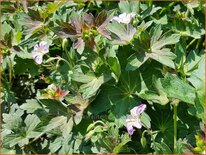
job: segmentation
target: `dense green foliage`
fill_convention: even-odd
[[[75,1],[58,0],[60,1],[38,2],[25,1],[11,2],[1,2],[2,7],[1,28],[1,71],[2,123],[3,153],[7,154],[50,153],[64,154],[81,153],[135,153],[139,154],[154,153],[164,154],[203,153],[205,148],[203,128],[204,120],[205,88],[205,61],[204,52],[205,26],[204,1],[180,2],[157,2],[147,1],[143,2],[133,1],[110,2],[106,1]]]

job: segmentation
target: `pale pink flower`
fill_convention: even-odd
[[[44,54],[48,53],[49,51],[49,45],[48,47],[47,42],[43,41],[39,42],[41,43],[35,45],[34,47],[34,51],[32,53],[32,57],[37,64],[41,64],[43,59]]]
[[[135,17],[136,14],[132,13],[127,13],[129,14],[125,13],[120,14],[119,16],[115,16],[111,19],[117,21],[119,23],[129,24],[132,18]]]
[[[69,92],[70,91],[63,90],[53,84],[52,84],[50,85],[49,85],[47,89],[46,88],[46,92],[43,94],[43,98],[44,97],[51,99],[61,99],[66,96]]]
[[[142,126],[142,124],[140,118],[141,114],[143,113],[146,108],[146,104],[142,104],[138,106],[137,106],[130,110],[130,115],[127,117],[126,122],[126,127],[129,134],[132,135],[135,130],[134,127],[138,128],[139,130]]]

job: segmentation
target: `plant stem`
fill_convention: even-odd
[[[12,78],[13,75],[12,74],[13,72],[12,71],[13,67],[12,69],[12,63],[10,57],[9,60],[9,82],[11,86]]]
[[[174,121],[174,153],[176,151],[176,147],[177,137],[177,104],[174,104],[174,113],[173,117]]]
[[[193,39],[186,47],[187,50],[196,40],[197,39]]]
[[[31,144],[27,145],[29,146],[31,152],[35,154],[38,154],[34,148]]]
[[[73,69],[74,65],[73,61],[70,55],[68,50],[66,49],[68,48],[65,48],[65,52],[68,59],[70,66],[69,64],[71,71]]]
[[[202,40],[202,36],[197,42],[196,47],[196,49],[198,49],[200,44]]]
[[[65,62],[70,68],[72,71],[73,66],[66,60],[62,58],[60,58],[57,64],[59,65],[59,61],[61,60]]]
[[[147,130],[147,132],[151,137],[153,144],[153,149],[156,151],[154,152],[158,151],[156,149],[155,143],[155,140],[153,136],[153,131],[149,128],[142,122],[142,123]]]

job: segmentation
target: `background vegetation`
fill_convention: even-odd
[[[100,1],[73,1],[59,0],[61,1],[35,2],[27,1],[2,2],[1,33],[1,93],[2,101],[1,105],[2,123],[3,153],[15,154],[34,153],[40,154],[47,153],[69,154],[74,153],[157,153],[162,154],[203,153],[205,148],[203,131],[204,127],[205,75],[204,41],[205,27],[204,1],[180,2],[157,2],[147,1],[143,2],[133,1],[129,2],[125,1],[118,2]],[[128,133],[126,120],[129,120],[130,110],[142,104],[147,106],[136,118],[143,126],[137,129],[133,126],[135,131],[132,135]]]

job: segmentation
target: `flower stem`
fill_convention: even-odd
[[[57,66],[59,66],[59,63],[61,60],[65,62],[70,68],[71,70],[72,67],[70,63],[66,60],[63,58],[59,57],[59,60],[57,62]]]
[[[186,47],[187,50],[196,40],[197,39],[193,39]]]
[[[155,139],[153,135],[153,133],[157,133],[155,132],[154,132],[149,128],[142,122],[142,123],[147,130],[147,132],[151,137],[153,145],[153,150],[154,148],[155,152],[157,151],[155,143]]]
[[[11,86],[12,81],[12,77],[13,75],[12,76],[13,73],[12,69],[13,71],[11,59],[9,58],[8,57],[9,61],[9,82]]]
[[[177,104],[174,104],[174,113],[173,117],[174,121],[174,151],[175,153],[176,149],[177,144],[176,146],[177,140]]]

